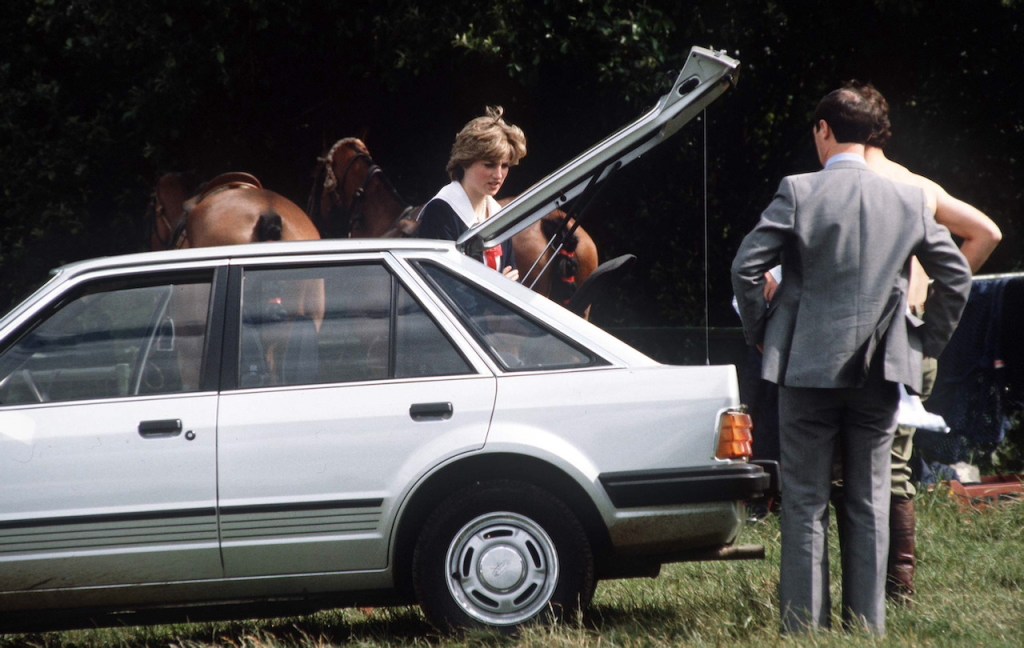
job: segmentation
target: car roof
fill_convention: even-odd
[[[584,192],[590,190],[614,172],[666,140],[738,81],[739,61],[720,51],[698,47],[693,47],[671,90],[659,99],[655,107],[634,122],[617,131],[533,185],[491,218],[465,232],[456,243],[460,248],[473,256],[507,239]]]
[[[281,241],[131,253],[86,259],[68,263],[53,269],[48,280],[0,316],[0,329],[17,318],[35,302],[56,287],[83,275],[99,272],[129,269],[143,271],[149,268],[238,260],[265,258],[282,258],[290,256],[385,252],[390,251],[421,251],[462,256],[450,241],[411,238],[407,239],[384,238],[369,239],[334,239],[291,241]]]
[[[73,262],[55,269],[53,273],[76,274],[98,270],[131,267],[141,268],[180,262],[196,262],[267,257],[282,257],[300,255],[350,253],[366,253],[403,250],[408,251],[430,251],[445,252],[454,250],[454,245],[447,241],[411,238],[406,239],[386,238],[367,238],[363,239],[333,239],[290,241],[279,241],[136,253],[96,258]]]

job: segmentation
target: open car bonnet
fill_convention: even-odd
[[[582,193],[591,191],[611,174],[665,141],[738,81],[739,61],[715,50],[693,47],[671,90],[659,99],[656,106],[637,120],[614,133],[533,185],[490,219],[466,231],[457,242],[460,249],[475,256],[485,248],[492,247],[523,230],[555,209],[560,209]]]

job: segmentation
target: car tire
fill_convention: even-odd
[[[474,484],[443,501],[426,520],[414,550],[412,570],[416,598],[429,620],[443,632],[485,628],[508,632],[529,623],[574,617],[578,611],[588,606],[595,590],[594,562],[590,543],[580,521],[562,501],[534,485],[515,481],[497,480]]]

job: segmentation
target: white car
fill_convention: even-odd
[[[654,361],[567,310],[462,254],[455,245],[438,241],[365,239],[250,245],[128,255],[70,264],[0,321],[0,626],[8,630],[235,615],[240,606],[254,614],[285,613],[342,605],[419,604],[438,628],[504,628],[586,607],[599,579],[653,574],[670,561],[759,557],[764,550],[736,544],[750,500],[763,497],[775,486],[771,467],[748,462],[750,419],[741,411],[733,366],[665,366]],[[503,234],[526,221],[520,208]],[[477,229],[467,241],[495,242]]]

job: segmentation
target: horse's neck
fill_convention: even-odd
[[[363,217],[366,221],[365,225],[369,231],[368,236],[375,237],[383,236],[391,232],[404,211],[409,207],[386,182],[376,182],[368,189],[363,207]]]

